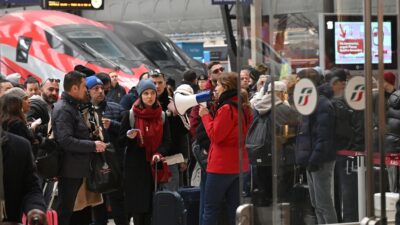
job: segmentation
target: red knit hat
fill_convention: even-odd
[[[396,76],[391,72],[385,72],[384,75],[384,80],[394,86],[396,81]]]

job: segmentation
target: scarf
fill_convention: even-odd
[[[217,108],[217,110],[222,106],[226,103],[224,102],[230,101],[232,98],[237,96],[237,89],[231,89],[233,90],[228,90],[223,92],[218,99]]]
[[[157,151],[162,142],[163,132],[163,122],[161,112],[162,114],[162,108],[158,104],[158,107],[154,109],[152,108],[146,108],[142,109],[138,107],[136,102],[133,107],[134,114],[135,118],[135,128],[140,130],[138,141],[140,147],[144,147],[146,151],[146,157],[147,161],[151,161],[152,157]]]

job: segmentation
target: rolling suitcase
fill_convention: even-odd
[[[200,188],[196,187],[187,187],[185,188],[181,188],[177,191],[183,199],[184,203],[187,213],[187,225],[198,225],[199,223],[199,215],[200,195]]]
[[[53,188],[51,195],[50,203],[49,203],[46,214],[47,221],[47,225],[58,225],[58,216],[56,211],[52,209],[51,208],[52,204],[54,200],[58,183],[59,182],[55,182]],[[35,225],[33,224],[27,224],[27,219],[24,213],[22,220],[24,224],[25,225]],[[46,184],[43,191],[46,189],[47,184]]]
[[[157,191],[157,166],[155,166],[155,192],[153,198],[152,225],[186,225],[186,211],[182,197],[176,192],[166,191]]]

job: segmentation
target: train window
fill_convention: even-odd
[[[26,63],[28,62],[29,50],[32,42],[32,38],[28,37],[24,37],[23,36],[19,37],[17,48],[16,61],[19,62]]]
[[[109,39],[104,33],[91,30],[92,31],[75,31],[67,32],[66,34],[69,40],[70,40],[87,52],[97,58],[124,58],[125,54],[111,41]]]
[[[46,31],[45,30],[45,35],[48,43],[51,48],[54,49],[59,52],[70,56],[72,57],[79,58],[80,56],[80,55],[64,42],[55,36]]]
[[[180,59],[181,60],[177,60],[178,55],[177,55],[176,51],[173,51],[173,48],[162,43],[163,42],[153,41],[148,41],[143,43],[142,43],[137,46],[147,58],[148,58],[155,64],[162,69],[162,68],[171,67],[178,67],[185,66],[184,62]]]

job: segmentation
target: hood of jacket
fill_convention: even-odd
[[[324,84],[323,84],[318,87],[318,91],[319,95],[321,95],[327,97],[329,99],[331,99],[333,96],[333,91],[331,86],[327,83],[326,83]]]
[[[254,101],[253,105],[255,110],[261,115],[263,115],[269,112],[272,108],[272,95],[267,93],[260,98]],[[283,103],[283,102],[276,94],[275,97],[275,105],[279,105],[279,104]]]

